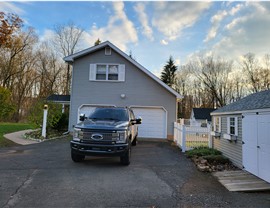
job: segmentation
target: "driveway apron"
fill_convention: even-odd
[[[169,142],[161,141],[140,141],[132,150],[131,164],[127,166],[122,166],[118,157],[114,158],[94,157],[87,157],[83,163],[73,163],[70,157],[69,140],[65,138],[36,144],[0,149],[0,207],[270,207],[270,192],[256,193],[237,193],[227,191],[211,174],[199,172],[191,161],[176,147]]]

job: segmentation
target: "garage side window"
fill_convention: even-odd
[[[238,122],[237,117],[228,117],[227,120],[227,132],[229,135],[233,135],[237,136],[238,134]]]
[[[214,127],[213,125],[214,129],[212,129],[216,132],[221,132],[221,117],[214,117]]]
[[[116,81],[121,82],[125,81],[125,65],[121,64],[90,64],[89,80],[92,81]]]

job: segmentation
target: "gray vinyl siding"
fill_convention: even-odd
[[[224,116],[221,116],[221,137],[213,137],[213,146],[216,150],[217,149],[222,152],[224,156],[228,157],[233,163],[235,165],[240,168],[242,168],[242,119],[241,115],[228,115]],[[226,134],[227,132],[227,117],[237,117],[238,119],[238,136],[236,141],[230,141],[223,138],[223,134]]]
[[[73,72],[72,81],[71,98],[70,115],[69,130],[72,131],[72,127],[76,124],[78,109],[82,104],[107,104],[119,106],[129,106],[133,105],[142,106],[163,106],[167,111],[167,135],[173,135],[173,123],[176,119],[176,98],[175,96],[143,72],[112,49],[112,54],[109,56],[105,56],[104,49],[95,52],[90,55],[87,55],[75,60],[73,64]],[[95,63],[125,64],[125,82],[90,81],[89,78],[90,64],[97,64]],[[125,100],[120,97],[121,93],[126,95]]]

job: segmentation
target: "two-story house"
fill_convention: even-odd
[[[70,105],[69,128],[71,132],[73,127],[79,120],[79,114],[82,113],[88,114],[95,106],[127,106],[132,108],[136,117],[142,117],[142,125],[139,126],[139,137],[146,138],[164,138],[173,139],[173,124],[177,118],[177,103],[181,96],[175,91],[162,82],[162,81],[141,65],[110,42],[107,41],[64,58],[65,61],[73,66]]]

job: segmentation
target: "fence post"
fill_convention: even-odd
[[[185,125],[181,125],[182,129],[181,134],[181,139],[182,137],[181,142],[182,153],[183,152],[187,151],[186,150],[186,130]]]
[[[208,136],[208,147],[211,148],[213,147],[212,143],[211,130],[211,124],[207,124]]]

